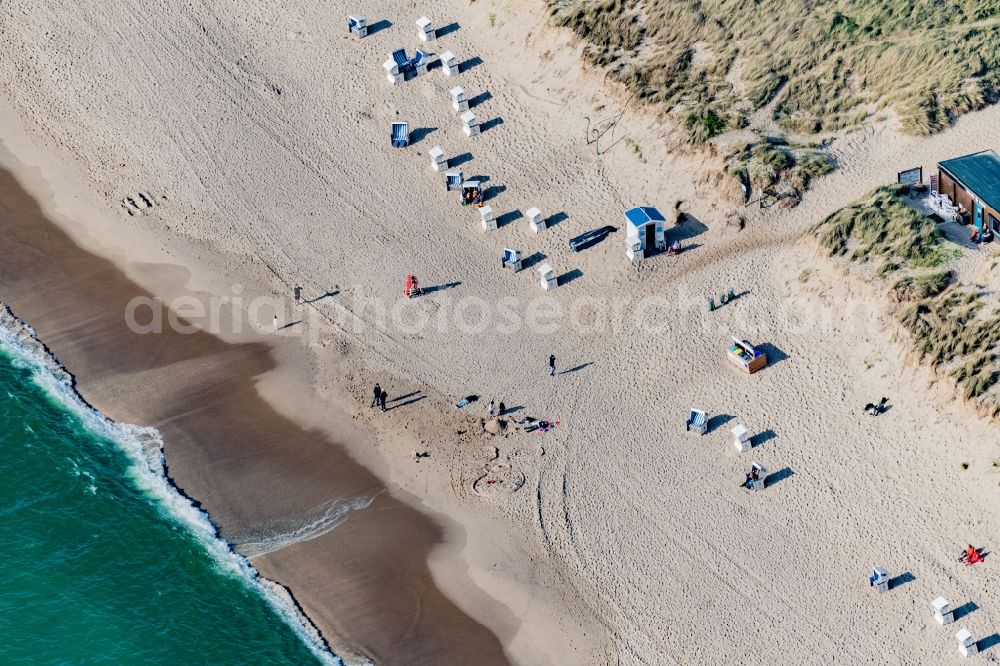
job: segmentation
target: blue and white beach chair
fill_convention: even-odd
[[[430,55],[417,48],[414,58],[413,57],[411,64],[416,74],[426,74],[430,59]]]
[[[405,73],[413,69],[413,64],[406,54],[405,48],[401,48],[394,51],[391,54],[401,73]]]
[[[445,173],[446,187],[446,191],[460,190],[464,179],[463,173],[460,171],[450,171]]]
[[[522,270],[522,251],[510,248],[504,248],[502,256],[502,266],[505,268],[510,268],[515,272]]]
[[[686,430],[696,432],[701,435],[704,435],[707,431],[707,424],[708,416],[706,412],[695,409],[691,409],[686,425]]]
[[[366,17],[359,15],[352,15],[348,17],[348,31],[354,34],[359,38],[366,37],[368,28]]]
[[[392,147],[397,148],[403,148],[408,146],[410,138],[407,122],[395,122],[397,123],[392,123],[391,136]]]

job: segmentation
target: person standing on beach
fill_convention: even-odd
[[[298,304],[301,302],[301,294],[302,288],[299,286],[295,286],[293,290],[293,294],[295,303]]]
[[[379,403],[380,408],[382,412],[387,412],[386,405],[386,401],[389,394],[384,390],[380,390]]]
[[[373,408],[379,403],[382,395],[382,390],[379,384],[376,383],[373,390],[373,399],[371,403],[370,407]]]
[[[498,406],[497,416],[502,416],[506,413],[506,408],[505,403],[501,401]]]
[[[495,405],[493,399],[492,401],[492,398],[487,407],[487,411],[489,418],[493,418],[495,414]]]
[[[550,355],[549,360],[549,376],[555,376],[556,372],[556,360],[554,355]]]

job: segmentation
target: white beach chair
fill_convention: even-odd
[[[954,614],[949,601],[942,597],[936,597],[931,603],[934,613],[935,620],[942,625],[951,624],[954,620]]]
[[[494,213],[491,207],[487,205],[480,208],[479,209],[482,224],[484,231],[497,230],[497,221],[494,215]]]
[[[546,223],[541,212],[536,206],[527,210],[525,214],[529,222],[529,226],[534,233],[539,233],[539,231],[546,228]]]
[[[746,427],[742,423],[732,428],[732,432],[734,439],[734,445],[738,452],[743,453],[749,451],[751,448],[751,443],[749,433]]]
[[[349,32],[355,35],[359,39],[366,37],[368,30],[368,26],[366,18],[361,15],[350,15],[348,18],[348,26]]]
[[[977,643],[973,638],[973,634],[966,628],[964,627],[955,634],[955,638],[958,644],[960,653],[964,657],[972,656],[978,652],[978,647]]]
[[[869,580],[871,586],[879,593],[885,593],[888,589],[889,574],[886,569],[877,566],[872,568],[872,573]]]
[[[443,149],[439,146],[433,146],[428,152],[428,154],[431,159],[431,166],[434,171],[437,172],[447,169],[448,165],[447,161],[445,158]]]
[[[454,110],[459,113],[469,110],[469,104],[463,88],[459,86],[457,86],[451,89],[450,93],[452,97],[452,105]]]
[[[626,248],[626,256],[631,262],[640,261],[643,259],[642,240],[639,236],[633,235],[628,235],[624,241]]]
[[[445,51],[440,55],[440,59],[442,66],[442,71],[444,76],[451,77],[457,75],[459,69],[457,60],[454,54],[449,51]]]
[[[394,60],[390,58],[382,64],[386,71],[386,75],[389,82],[395,84],[399,84],[403,82],[404,78],[403,74]]]
[[[426,42],[435,40],[436,35],[431,20],[425,16],[420,18],[415,22],[418,29],[418,38],[422,41]]]
[[[466,111],[459,116],[463,124],[463,130],[467,136],[473,136],[479,134],[480,128],[474,112],[470,111]]]
[[[520,250],[509,248],[504,248],[502,258],[502,266],[505,268],[510,268],[515,272],[522,270],[522,253]]]
[[[540,280],[543,290],[547,291],[557,286],[557,278],[551,266],[547,262],[537,269],[539,273]]]

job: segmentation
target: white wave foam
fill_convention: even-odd
[[[34,382],[64,408],[75,414],[90,431],[117,444],[131,460],[130,473],[132,480],[173,518],[189,529],[208,551],[220,569],[238,577],[263,597],[269,604],[293,629],[323,663],[342,666],[342,661],[329,650],[319,633],[290,596],[278,594],[247,560],[222,539],[207,513],[199,509],[175,488],[166,477],[162,437],[155,428],[118,423],[108,418],[86,403],[76,391],[72,376],[37,338],[34,330],[11,313],[10,308],[0,302],[0,348],[12,358],[14,363],[31,371]]]
[[[367,508],[381,492],[369,496],[353,498],[348,500],[333,499],[315,511],[316,517],[310,520],[300,527],[284,533],[268,536],[256,541],[247,541],[237,545],[237,549],[249,559],[277,551],[287,546],[316,538],[328,532],[347,520],[351,512]]]

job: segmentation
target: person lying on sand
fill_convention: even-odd
[[[959,558],[959,562],[963,562],[967,565],[971,565],[983,561],[983,558],[978,549],[969,543]]]
[[[456,404],[457,408],[461,409],[469,404],[478,400],[478,395],[469,395],[464,398]]]

